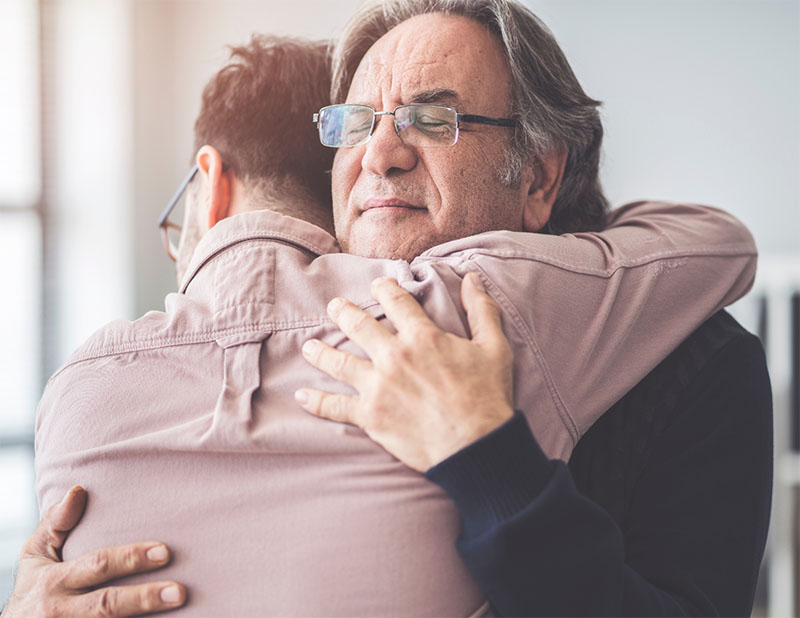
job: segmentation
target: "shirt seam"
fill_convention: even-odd
[[[49,380],[51,380],[73,365],[110,356],[178,346],[202,344],[215,342],[222,337],[247,333],[262,333],[267,336],[277,332],[283,332],[318,326],[332,322],[328,317],[320,317],[311,319],[271,321],[253,323],[246,325],[197,331],[190,334],[177,336],[151,337],[140,339],[135,339],[121,343],[113,343],[106,346],[96,347],[81,354],[77,353],[60,367]],[[364,310],[379,305],[376,301],[360,305]]]
[[[184,294],[189,286],[200,271],[221,254],[235,245],[251,241],[280,242],[291,243],[294,249],[311,253],[316,257],[327,254],[323,248],[317,246],[301,236],[280,232],[269,231],[261,233],[246,232],[226,237],[224,241],[211,247],[197,262],[190,275],[183,278],[185,282],[180,285],[179,293]]]
[[[574,448],[580,436],[578,426],[561,396],[545,360],[532,333],[516,307],[496,283],[487,274],[480,265],[473,260],[473,255],[465,259],[471,263],[475,270],[479,271],[488,283],[487,289],[509,316],[516,330],[533,354],[541,372],[552,401],[562,423],[569,433]]]
[[[602,269],[577,266],[573,263],[563,261],[538,253],[520,250],[503,250],[485,248],[460,250],[452,254],[441,256],[426,256],[417,258],[413,263],[423,262],[445,262],[450,261],[460,253],[470,252],[461,258],[465,260],[472,260],[475,255],[486,255],[490,257],[500,258],[523,259],[527,261],[534,261],[578,274],[592,275],[607,278],[612,276],[621,269],[642,267],[660,260],[690,257],[753,257],[759,255],[753,250],[752,245],[743,244],[718,250],[704,249],[700,251],[688,251],[684,249],[660,252],[634,259],[623,259],[615,260],[612,266]]]

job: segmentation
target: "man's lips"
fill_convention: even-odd
[[[400,208],[416,210],[424,210],[425,206],[420,206],[408,203],[404,200],[397,198],[379,198],[375,197],[367,200],[361,205],[360,209],[364,211],[381,208]]]

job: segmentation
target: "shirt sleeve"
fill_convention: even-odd
[[[677,400],[673,421],[653,445],[649,463],[642,470],[622,523],[576,489],[569,468],[562,462],[546,459],[520,412],[500,428],[429,470],[426,477],[444,488],[457,505],[463,523],[457,549],[496,610],[503,615],[749,615],[769,519],[772,455],[771,400],[763,353],[755,338],[739,338],[716,355]]]
[[[558,236],[503,232],[456,241],[426,254],[426,262],[416,263],[436,272],[435,281],[447,280],[449,267],[460,277],[473,269],[481,274],[488,292],[502,308],[505,333],[515,353],[515,403],[524,411],[545,454],[567,460],[574,445],[599,416],[626,393],[712,314],[746,294],[753,283],[757,253],[749,231],[729,213],[710,207],[650,202],[624,206],[613,213],[606,231]],[[436,308],[426,306],[436,321]]]

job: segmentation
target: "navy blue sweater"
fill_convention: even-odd
[[[750,615],[768,525],[772,479],[772,414],[770,385],[761,343],[723,311],[712,317],[597,422],[579,441],[568,465],[545,458],[521,413],[503,426],[428,471],[427,476],[446,490],[460,510],[462,526],[458,551],[497,612],[503,615],[659,615]]]

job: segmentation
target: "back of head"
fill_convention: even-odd
[[[195,123],[195,141],[192,159],[203,145],[215,146],[224,163],[245,186],[251,208],[272,208],[332,230],[330,175],[334,151],[321,145],[317,132],[311,120],[313,113],[329,103],[330,65],[326,43],[266,35],[254,35],[247,45],[231,48],[230,62],[210,79],[203,91],[201,108]],[[176,275],[180,284],[203,232],[196,217],[187,208],[178,250]],[[187,191],[191,195],[199,185],[193,183]],[[275,207],[290,202],[291,206],[285,209]]]
[[[474,19],[495,35],[502,44],[512,75],[511,99],[512,103],[511,116],[519,121],[520,126],[514,133],[504,175],[510,184],[518,183],[523,163],[554,149],[566,149],[567,159],[562,182],[546,231],[557,233],[599,230],[604,228],[608,206],[599,183],[599,164],[603,130],[598,111],[599,102],[586,95],[552,34],[536,16],[523,6],[511,0],[379,0],[363,5],[350,21],[333,51],[331,101],[343,102],[361,58],[375,41],[401,22],[420,14],[439,13],[459,15]]]
[[[330,210],[330,171],[334,151],[321,145],[311,118],[313,113],[329,103],[330,67],[326,43],[266,35],[254,35],[247,45],[231,48],[230,62],[211,78],[203,92],[201,109],[195,123],[195,154],[204,143],[214,146],[220,153],[223,161],[243,183],[250,187],[271,193],[270,197],[280,199],[284,190],[296,197],[304,192],[320,206]]]

